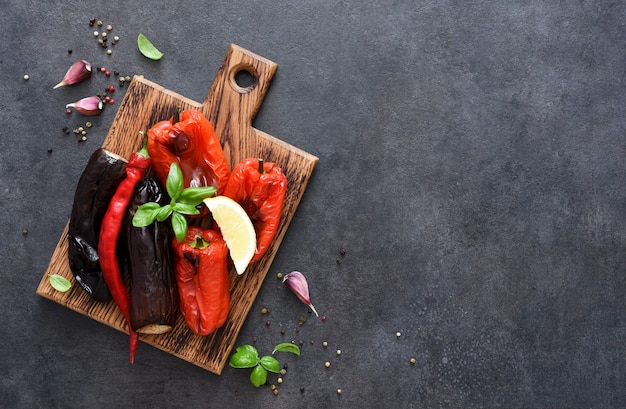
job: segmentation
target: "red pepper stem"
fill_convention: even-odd
[[[172,119],[172,125],[176,124],[177,123],[180,121],[180,115],[182,111],[182,107],[178,106],[176,110]]]
[[[258,172],[261,174],[265,174],[264,165],[264,159],[262,158],[258,158]]]
[[[141,131],[139,132],[144,138],[143,144],[140,150],[136,151],[135,154],[140,156],[144,158],[150,158],[150,156],[148,152],[148,137],[146,132],[145,131]]]

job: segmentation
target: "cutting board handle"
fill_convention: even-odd
[[[238,163],[244,157],[237,157],[237,152],[249,152],[254,143],[251,135],[258,132],[252,127],[252,123],[265,97],[278,66],[277,64],[256,54],[236,45],[231,44],[206,98],[203,103],[201,109],[204,114],[212,123],[218,132],[226,155],[232,164]],[[242,73],[251,80],[251,83],[244,83],[239,79]]]

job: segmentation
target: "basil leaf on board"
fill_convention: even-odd
[[[137,44],[138,48],[142,55],[150,59],[155,60],[160,60],[164,54],[157,49],[144,35],[140,33],[137,39]]]
[[[70,290],[71,288],[71,283],[69,280],[62,276],[58,274],[50,274],[49,276],[49,280],[52,287],[56,290],[60,292],[66,292]]]
[[[195,215],[200,214],[200,211],[193,205],[180,202],[176,202],[173,207],[174,211],[182,214]]]
[[[300,349],[297,345],[290,343],[281,343],[277,345],[276,345],[272,353],[273,354],[276,352],[287,352],[292,353],[298,356],[300,355]]]
[[[162,222],[168,218],[172,213],[173,212],[172,208],[170,204],[168,204],[158,209],[155,209],[155,217],[157,221]]]
[[[250,380],[253,386],[257,387],[257,388],[266,383],[268,374],[267,370],[260,365],[257,365],[252,371],[250,376]]]
[[[166,190],[173,201],[177,201],[181,195],[183,191],[183,177],[182,172],[178,164],[174,162],[170,166],[169,172],[166,181]]]
[[[181,243],[184,241],[187,233],[187,223],[186,218],[177,212],[173,212],[171,220],[174,233],[178,242]]]
[[[158,203],[153,202],[149,202],[143,204],[138,208],[133,217],[132,223],[134,227],[145,227],[149,225],[154,221],[156,217],[156,213],[160,207]]]
[[[212,186],[207,186],[203,187],[189,187],[184,189],[178,201],[195,206],[199,205],[204,199],[211,197],[216,193],[216,188]]]
[[[280,373],[280,364],[278,360],[271,356],[263,356],[260,360],[260,365],[265,369],[268,371],[276,373]]]

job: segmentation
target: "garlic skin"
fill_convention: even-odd
[[[305,304],[319,317],[318,313],[313,305],[310,300],[308,285],[306,279],[302,273],[298,271],[293,271],[283,277],[283,282],[298,298],[301,301]]]
[[[64,79],[60,83],[52,88],[55,89],[63,86],[76,84],[81,82],[91,77],[92,73],[92,69],[91,65],[88,61],[84,60],[78,60],[72,64],[66,73]]]
[[[80,113],[87,116],[93,116],[98,115],[102,112],[103,108],[103,103],[100,97],[96,96],[90,96],[92,97],[87,97],[73,103],[67,104],[65,108],[73,108]]]

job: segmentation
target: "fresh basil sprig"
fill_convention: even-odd
[[[188,224],[184,215],[196,215],[200,213],[196,207],[205,199],[212,196],[216,193],[216,188],[212,186],[198,187],[190,187],[183,189],[183,177],[181,169],[177,163],[172,163],[168,175],[166,182],[166,189],[171,199],[171,203],[161,206],[155,202],[148,202],[140,206],[137,210],[133,218],[132,223],[134,227],[146,227],[155,221],[162,222],[171,216],[172,228],[179,243],[184,241],[187,231]]]
[[[229,365],[234,368],[253,368],[250,376],[250,380],[253,386],[258,387],[266,383],[268,372],[280,373],[280,362],[272,356],[268,355],[260,357],[256,348],[251,345],[243,345],[236,348],[236,352],[231,357],[229,361]],[[298,346],[293,344],[283,343],[275,347],[273,352],[290,352],[300,356],[300,350]]]

